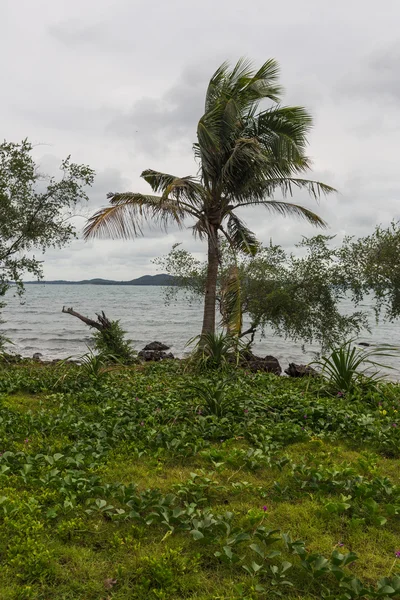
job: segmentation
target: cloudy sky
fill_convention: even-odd
[[[35,154],[43,169],[51,171],[60,159],[71,153],[73,161],[89,164],[97,173],[86,214],[105,204],[107,191],[150,191],[139,175],[146,167],[185,176],[197,172],[191,149],[208,79],[224,60],[235,62],[241,55],[252,59],[256,66],[273,56],[280,62],[286,103],[305,105],[313,114],[315,123],[308,150],[314,165],[313,177],[335,186],[341,193],[323,200],[318,208],[308,197],[294,198],[313,208],[330,223],[330,233],[362,235],[371,232],[376,224],[399,218],[400,183],[399,170],[400,86],[399,0],[336,0],[271,1],[267,0],[163,0],[1,0],[0,9],[2,28],[0,61],[1,73],[0,115],[1,137],[14,142],[26,137],[36,144]],[[147,230],[145,237],[134,241],[76,241],[67,248],[46,253],[45,272],[46,279],[63,278],[73,280],[90,277],[128,279],[157,271],[151,260],[168,252],[173,243],[183,241],[187,249],[200,253],[204,250],[188,233],[171,230],[168,234]],[[290,248],[304,235],[312,234],[312,227],[294,220],[274,218],[259,208],[244,215],[262,242],[274,241]],[[84,218],[76,220],[81,228]]]

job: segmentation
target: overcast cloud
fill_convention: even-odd
[[[26,137],[39,146],[34,151],[43,168],[53,169],[58,160],[71,153],[73,161],[88,164],[97,171],[96,183],[90,192],[91,202],[84,215],[105,204],[107,191],[149,191],[139,174],[148,167],[180,175],[195,174],[196,168],[191,150],[208,79],[224,59],[234,62],[241,56],[250,57],[257,66],[272,56],[280,62],[286,103],[301,104],[310,109],[316,122],[308,150],[315,166],[312,176],[338,188],[339,195],[322,200],[319,206],[302,194],[294,199],[316,210],[330,225],[329,234],[369,234],[377,223],[387,224],[399,216],[400,41],[399,37],[400,7],[398,0],[357,0],[332,2],[317,0],[274,2],[266,0],[201,0],[83,0],[3,0],[0,5],[2,28],[0,62],[2,81],[0,100],[1,137],[14,142]],[[157,271],[151,259],[168,252],[174,242],[183,241],[186,248],[201,254],[204,246],[192,239],[190,232],[171,229],[168,234],[152,229],[136,241],[77,241],[65,249],[46,253],[45,278],[78,279],[92,277],[128,279]],[[311,235],[314,230],[303,222],[275,217],[258,208],[243,215],[263,243],[271,239],[291,249],[304,235]],[[86,220],[80,216],[75,222],[80,229]]]

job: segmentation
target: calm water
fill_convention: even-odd
[[[27,285],[23,304],[9,292],[6,299],[8,303],[2,314],[6,323],[1,326],[3,334],[14,342],[13,350],[25,356],[31,356],[36,352],[41,352],[44,359],[63,358],[84,353],[91,338],[91,330],[75,317],[61,312],[63,306],[73,307],[77,312],[94,319],[95,313],[103,310],[109,318],[119,320],[138,351],[148,343],[155,340],[171,345],[171,351],[178,356],[184,355],[186,342],[200,332],[202,317],[202,305],[196,303],[189,305],[182,299],[167,307],[164,302],[163,288],[154,286],[33,285]],[[286,368],[289,361],[305,363],[313,358],[312,351],[318,351],[318,347],[309,347],[307,355],[303,353],[301,345],[270,335],[262,339],[258,335],[254,348],[261,355],[272,354],[280,360],[282,367]],[[373,322],[371,310],[372,336],[366,333],[360,340],[378,345],[382,343],[398,344],[400,337],[400,324],[382,324],[377,327]],[[398,359],[390,359],[391,364],[397,368]],[[369,309],[365,304],[363,309]]]

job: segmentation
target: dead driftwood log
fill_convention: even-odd
[[[112,324],[110,320],[108,319],[103,310],[100,315],[96,313],[97,321],[88,318],[73,310],[73,308],[67,308],[63,305],[62,311],[63,313],[70,314],[76,317],[90,327],[95,328],[101,332],[105,330],[110,329]]]

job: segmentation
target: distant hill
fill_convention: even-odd
[[[24,282],[25,284],[48,285],[58,285],[62,284],[77,285],[120,285],[143,286],[175,286],[175,278],[167,274],[158,274],[156,275],[147,275],[128,281],[118,281],[96,278],[88,280],[74,281],[63,280],[43,281],[30,281]]]

